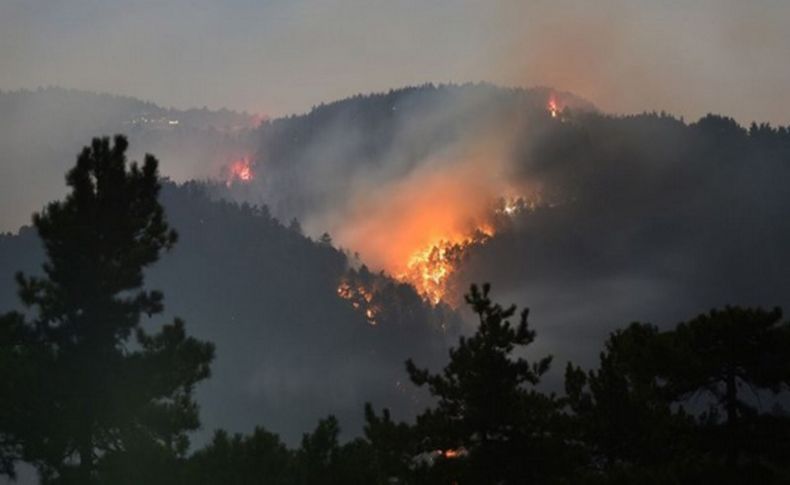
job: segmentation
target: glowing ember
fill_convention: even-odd
[[[450,449],[446,450],[443,452],[443,456],[448,459],[452,459],[467,455],[466,449],[460,448],[458,449]]]
[[[377,319],[380,312],[380,307],[374,301],[374,291],[361,284],[355,284],[347,280],[342,280],[338,286],[337,290],[337,295],[342,299],[349,301],[354,309],[360,311],[364,314],[365,318],[370,325],[374,326],[378,323]]]
[[[517,197],[501,198],[493,210],[497,214],[507,216],[513,216],[519,213],[530,210],[535,210],[540,204],[540,198],[536,196],[530,199],[520,196]]]
[[[227,169],[227,176],[226,185],[229,186],[236,182],[246,183],[251,181],[254,177],[251,160],[247,157],[244,157],[231,163]]]
[[[556,118],[558,115],[560,110],[558,105],[554,97],[553,96],[549,99],[547,109],[551,115],[552,118]]]
[[[431,458],[429,462],[430,464],[434,464],[436,459],[442,458],[447,459],[455,459],[468,456],[468,451],[464,447],[460,447],[455,449],[450,449],[444,450],[438,449],[430,453]]]

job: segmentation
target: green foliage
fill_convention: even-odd
[[[101,480],[120,484],[119,476],[152,479],[187,450],[187,431],[198,428],[198,409],[191,396],[195,384],[208,376],[214,347],[186,336],[183,322],[177,319],[152,335],[141,327],[141,317],[159,314],[163,308],[163,294],[142,289],[144,270],[175,244],[177,236],[168,226],[158,200],[159,184],[156,159],[148,154],[143,165],[125,163],[126,139],[117,135],[112,146],[108,138],[96,139],[80,153],[76,165],[65,178],[71,190],[65,200],[51,203],[32,219],[46,250],[47,261],[43,266],[44,277],[17,276],[20,297],[27,314],[10,313],[0,318],[0,371],[4,409],[9,411],[0,422],[3,445],[11,446],[12,456],[34,463],[46,483],[91,483]]]

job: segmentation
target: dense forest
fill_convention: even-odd
[[[0,91],[0,144],[3,148],[0,158],[0,179],[7,181],[0,193],[0,229],[14,230],[28,221],[29,215],[47,201],[63,195],[63,176],[75,154],[91,137],[101,134],[125,133],[133,143],[131,155],[141,159],[146,150],[162,157],[162,172],[173,180],[184,181],[196,178],[203,179],[219,175],[222,165],[247,150],[248,136],[259,120],[252,115],[225,110],[213,111],[205,108],[184,110],[166,108],[134,98],[52,87],[34,90]]]
[[[387,408],[379,413],[366,403],[364,436],[339,444],[339,420],[331,414],[304,436],[298,449],[288,449],[276,435],[259,426],[248,436],[217,431],[210,443],[190,453],[188,432],[200,427],[199,409],[194,396],[195,385],[210,377],[215,345],[188,335],[182,318],[147,329],[141,317],[160,319],[165,298],[160,291],[143,289],[143,271],[179,242],[158,199],[161,188],[154,156],[127,166],[125,137],[97,139],[83,150],[66,180],[71,190],[64,200],[50,203],[32,219],[47,256],[39,277],[17,272],[16,283],[25,312],[10,312],[0,316],[0,370],[2,374],[0,433],[0,471],[13,478],[20,460],[34,465],[43,483],[438,483],[698,483],[785,483],[789,477],[790,416],[778,400],[790,387],[790,326],[779,309],[728,307],[702,314],[663,332],[651,324],[634,323],[609,335],[597,368],[589,371],[567,363],[564,394],[542,392],[538,385],[552,364],[553,356],[525,357],[520,351],[536,341],[527,311],[493,302],[490,285],[473,286],[464,298],[479,322],[474,334],[461,336],[438,374],[408,358],[404,368],[413,385],[427,388],[432,398],[412,425],[393,420]],[[763,399],[774,404],[766,411]]]
[[[251,429],[264,414],[291,443],[326,410],[327,403],[350,430],[361,430],[362,417],[358,410],[364,400],[388,401],[405,416],[413,414],[414,404],[402,373],[402,362],[410,356],[438,364],[446,351],[447,340],[457,333],[460,322],[452,308],[428,306],[411,287],[362,268],[354,274],[370,283],[375,281],[383,305],[389,310],[375,329],[345,301],[337,298],[337,287],[352,263],[352,257],[325,243],[312,240],[272,218],[264,209],[211,200],[201,184],[176,185],[169,183],[162,188],[161,199],[174,228],[180,235],[180,242],[162,262],[146,273],[149,286],[166,290],[165,315],[179,315],[190,323],[193,334],[216,344],[217,356],[212,368],[215,378],[199,387],[198,392],[208,433],[217,426],[236,431]],[[0,307],[16,308],[15,271],[38,274],[44,254],[35,232],[28,228],[15,235],[0,236]],[[217,298],[228,304],[216,305]]]
[[[433,205],[460,204],[459,212],[474,213],[481,188],[463,179],[462,197],[443,199],[436,185],[463,172],[469,147],[497,145],[500,160],[484,159],[472,178],[500,169],[508,182],[494,188],[493,198],[511,191],[539,201],[529,210],[512,215],[487,244],[475,246],[447,283],[458,303],[471,283],[491,280],[506,299],[528,302],[542,327],[546,350],[592,366],[596,356],[586,342],[602,342],[618,323],[638,319],[664,324],[680,321],[696,312],[734,302],[766,307],[790,305],[790,259],[785,248],[790,244],[790,226],[785,216],[790,209],[786,188],[790,183],[790,129],[755,123],[745,127],[728,117],[711,114],[692,122],[661,112],[618,117],[597,112],[590,104],[570,94],[538,89],[506,89],[485,85],[423,86],[352,98],[316,107],[308,114],[263,122],[257,133],[259,177],[246,185],[220,186],[219,195],[233,200],[267,204],[275,217],[285,221],[297,218],[314,237],[328,230],[337,244],[360,252],[363,263],[374,261],[373,246],[353,232],[373,219],[380,221],[365,236],[397,239],[398,223],[412,213],[429,211]],[[553,98],[562,109],[562,116],[552,117],[545,106]],[[407,200],[397,205],[395,199],[403,192]]]
[[[167,345],[194,344],[193,372],[174,381],[180,415],[160,415],[172,427],[141,420],[142,435],[119,435],[111,451],[91,453],[91,469],[80,470],[79,446],[69,449],[73,431],[61,429],[55,444],[43,423],[33,436],[24,424],[42,403],[13,401],[31,379],[4,379],[3,408],[15,410],[0,419],[0,448],[6,473],[16,461],[32,463],[53,483],[75,483],[68,473],[83,473],[102,483],[593,483],[787,482],[789,325],[777,307],[790,307],[788,196],[790,177],[790,131],[762,124],[745,128],[728,118],[712,114],[692,123],[661,113],[617,117],[598,113],[582,100],[548,90],[506,90],[486,85],[427,86],[347,99],[315,108],[308,114],[270,121],[243,135],[245,146],[257,145],[251,183],[147,182],[163,212],[178,241],[159,236],[161,254],[141,262],[146,289],[163,290],[165,300],[137,301],[139,319],[116,335],[123,356],[168,354]],[[470,247],[446,283],[455,302],[433,304],[393,274],[369,269],[367,256],[343,239],[347,200],[385,193],[429,169],[457,170],[436,158],[508,126],[507,176],[536,190],[536,198],[512,215],[495,219],[495,234]],[[29,309],[3,317],[1,369],[5,376],[36,368],[21,341],[52,314],[46,281],[58,259],[48,238],[56,237],[40,215],[33,224],[0,236],[0,310]],[[375,289],[376,322],[340,294],[344,286]],[[531,308],[528,317],[495,303],[513,301]],[[552,95],[563,107],[556,113],[545,110]],[[66,303],[57,310],[74,319]],[[14,279],[18,270],[34,279]],[[61,338],[45,332],[34,339]]]

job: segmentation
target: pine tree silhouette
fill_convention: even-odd
[[[11,443],[17,457],[35,464],[45,482],[89,484],[99,481],[100,473],[123,478],[125,482],[142,481],[142,470],[166,469],[167,461],[187,451],[187,431],[199,427],[198,408],[191,395],[195,384],[208,376],[214,346],[186,336],[184,322],[178,319],[152,334],[141,326],[141,317],[163,312],[163,293],[143,290],[143,271],[176,243],[176,234],[168,225],[157,195],[160,188],[155,157],[147,155],[142,166],[126,164],[127,141],[123,136],[116,136],[112,145],[108,138],[96,139],[82,151],[66,179],[71,191],[63,201],[53,202],[32,218],[48,255],[42,277],[17,274],[19,293],[27,314],[9,313],[0,318],[2,393],[9,416],[0,421],[4,442]]]

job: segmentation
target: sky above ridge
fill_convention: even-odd
[[[361,92],[380,91],[409,84],[480,81],[516,86],[548,85],[585,96],[606,111],[621,113],[664,110],[693,119],[710,112],[728,114],[745,123],[755,120],[790,125],[790,99],[782,92],[790,82],[790,3],[773,0],[742,2],[731,0],[668,1],[468,0],[312,0],[173,0],[166,2],[150,0],[77,0],[69,2],[38,0],[1,0],[0,5],[0,89],[9,90],[52,85],[135,96],[173,107],[225,107],[273,116],[306,111],[313,105]]]

